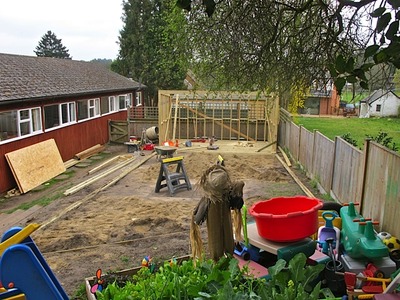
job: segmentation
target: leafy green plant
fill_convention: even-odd
[[[348,133],[350,132],[344,134],[340,137],[350,144],[356,147],[357,147],[357,142],[356,140],[352,138],[351,133]]]
[[[290,300],[295,299],[299,300],[306,299],[319,299],[320,290],[321,286],[321,282],[314,284],[319,275],[324,268],[324,265],[318,264],[314,266],[306,265],[307,258],[304,253],[299,253],[290,260],[286,268],[286,261],[282,259],[279,259],[276,264],[268,269],[271,279],[268,285],[268,298],[263,298],[263,299],[286,300]]]
[[[241,270],[236,259],[225,257],[215,264],[212,260],[206,260],[202,262],[198,262],[196,266],[192,260],[183,261],[181,265],[176,264],[164,263],[157,271],[153,273],[147,268],[143,268],[127,282],[124,286],[120,287],[117,282],[108,285],[102,292],[96,294],[97,298],[101,300],[117,299],[227,299],[227,297],[235,299],[261,299],[253,296],[263,293],[261,292],[266,289],[265,279],[257,279],[250,277],[245,277],[246,268]]]
[[[389,149],[394,151],[398,151],[399,149],[399,147],[393,141],[393,137],[390,137],[387,132],[380,131],[377,136],[374,137],[374,136],[367,135],[367,138],[369,138],[374,141],[380,144]]]
[[[80,284],[78,288],[74,293],[71,299],[72,300],[87,300],[86,289],[85,284]]]
[[[211,260],[205,260],[196,264],[191,260],[184,261],[180,264],[164,263],[156,272],[152,272],[147,268],[143,268],[121,287],[116,281],[108,285],[103,291],[96,294],[98,300],[141,299],[254,299],[317,299],[320,292],[320,283],[313,285],[314,281],[323,269],[324,265],[306,266],[306,256],[300,252],[288,264],[280,258],[274,267],[269,268],[271,279],[254,278],[248,274],[248,267],[239,268],[237,260],[231,257],[223,257],[216,263]]]

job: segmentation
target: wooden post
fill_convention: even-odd
[[[173,134],[172,140],[175,144],[175,140],[176,128],[177,118],[178,106],[179,94],[176,94],[175,109],[174,115],[174,119]]]

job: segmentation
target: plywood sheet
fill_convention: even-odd
[[[57,176],[66,170],[54,139],[50,139],[45,141],[23,148],[5,154],[8,163],[12,171],[21,193],[25,193],[45,182]]]

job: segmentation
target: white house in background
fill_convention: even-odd
[[[360,118],[379,117],[383,117],[398,116],[400,111],[399,112],[400,106],[400,99],[393,91],[380,89],[374,91],[371,95],[364,99],[360,101],[360,111],[359,116]]]

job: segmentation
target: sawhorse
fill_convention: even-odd
[[[187,188],[187,190],[191,190],[192,188],[183,163],[183,156],[178,157],[168,158],[161,160],[160,170],[155,189],[155,192],[158,193],[163,187],[168,187],[171,196],[173,196],[176,190],[183,188]],[[172,165],[176,165],[176,168],[174,172],[168,168]]]

